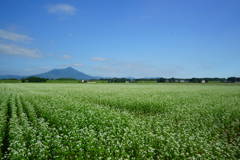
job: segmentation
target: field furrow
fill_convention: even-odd
[[[6,106],[2,106],[5,108],[5,115],[2,116],[6,118],[4,120],[3,122],[4,124],[2,132],[3,136],[2,134],[2,144],[1,148],[2,158],[4,159],[8,159],[9,149],[10,141],[9,137],[10,135],[9,131],[10,133],[10,123],[12,122],[10,122],[12,115],[12,108],[14,101],[14,97],[11,95],[9,98],[7,103]]]
[[[6,118],[6,110],[8,109],[6,109],[8,97],[6,96],[1,96],[0,99],[1,99],[0,108],[0,157],[2,157],[2,143],[4,132],[5,125],[6,123],[5,124]]]

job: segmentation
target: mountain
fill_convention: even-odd
[[[60,69],[55,69],[48,71],[48,72],[35,75],[32,75],[38,77],[51,79],[66,78],[80,79],[85,80],[94,79],[95,77],[88,75],[77,70],[71,67],[66,67],[68,68]]]
[[[0,75],[0,79],[20,79],[26,77],[26,76],[12,75]]]

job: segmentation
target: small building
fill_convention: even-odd
[[[81,80],[81,83],[86,83],[88,81],[84,80]]]

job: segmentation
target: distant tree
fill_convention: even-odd
[[[168,81],[172,83],[175,82],[175,78],[172,78],[168,79]]]
[[[240,77],[229,77],[227,80],[227,82],[231,82],[232,83],[236,82],[240,82]]]
[[[155,81],[157,81],[157,83],[162,83],[166,82],[166,79],[164,78],[159,78]]]
[[[205,78],[203,79],[207,82],[225,82],[227,80],[224,78]]]
[[[29,78],[25,78],[21,80],[23,83],[26,82],[45,82],[49,79],[37,77],[27,77]]]
[[[73,78],[57,78],[59,79],[55,79],[58,80],[77,80]]]
[[[201,83],[202,81],[202,79],[198,78],[191,78],[189,81],[189,82],[194,83]]]
[[[208,79],[204,79],[206,84],[207,83],[210,81]]]
[[[121,83],[130,82],[133,80],[126,78],[109,78],[107,79],[100,79],[100,81],[107,81],[109,83]]]
[[[3,79],[6,80],[18,80],[15,78],[5,78],[7,79]]]

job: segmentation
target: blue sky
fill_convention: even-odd
[[[62,68],[71,66],[81,71],[94,76],[135,77],[219,77],[240,76],[240,0],[234,0],[116,0],[41,0],[37,1],[23,0],[1,0],[0,5],[0,75],[7,74],[29,75],[44,72],[54,68]]]

